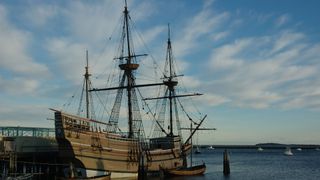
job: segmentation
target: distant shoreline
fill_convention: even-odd
[[[288,147],[295,148],[312,149],[320,148],[320,145],[314,144],[288,144],[270,143],[258,143],[260,144],[250,145],[199,145],[199,148],[206,148],[212,146],[213,148],[224,149],[256,149],[260,147],[264,149],[282,149]]]

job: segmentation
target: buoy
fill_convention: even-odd
[[[225,176],[228,176],[230,173],[230,167],[228,153],[226,149],[225,150],[223,156],[223,172]]]

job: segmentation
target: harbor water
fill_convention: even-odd
[[[315,149],[303,149],[300,152],[292,148],[293,156],[284,156],[284,149],[265,149],[261,152],[254,149],[229,149],[230,167],[231,172],[229,176],[223,176],[223,153],[224,149],[216,149],[212,150],[208,149],[202,149],[200,154],[194,154],[193,156],[194,162],[200,164],[203,160],[206,164],[207,168],[205,175],[192,177],[181,177],[167,178],[171,180],[320,180],[320,151],[316,151]]]
[[[224,177],[223,170],[223,155],[224,149],[201,149],[201,154],[193,154],[194,165],[198,165],[205,162],[206,166],[206,171],[204,175],[198,176],[164,178],[170,180],[320,180],[320,151],[313,149],[304,149],[300,150],[292,149],[293,156],[288,156],[284,155],[285,149],[264,149],[263,151],[259,151],[256,149],[228,149],[230,164],[230,175]],[[148,180],[160,180],[160,177],[148,177]]]

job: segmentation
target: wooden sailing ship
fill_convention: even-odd
[[[167,170],[187,167],[187,155],[190,154],[192,145],[189,141],[206,117],[202,117],[196,128],[192,132],[185,142],[183,141],[180,129],[177,109],[178,98],[197,95],[201,94],[192,94],[180,95],[176,94],[175,88],[178,83],[177,79],[178,75],[175,74],[172,59],[172,51],[170,37],[170,30],[167,46],[167,54],[166,61],[168,66],[162,82],[150,84],[136,84],[135,77],[135,73],[139,66],[136,60],[141,55],[137,55],[132,51],[129,22],[130,19],[127,5],[125,5],[123,23],[120,55],[115,59],[119,62],[118,66],[121,73],[118,87],[96,88],[91,88],[90,75],[88,69],[88,53],[87,56],[87,63],[84,81],[84,87],[86,106],[86,116],[84,117],[65,112],[61,110],[54,110],[55,120],[56,137],[59,147],[59,155],[61,163],[70,163],[73,168],[68,168],[64,171],[66,175],[74,174],[74,177],[88,177],[101,176],[111,174],[111,178],[137,177],[139,169],[143,169],[148,172],[159,172],[161,167]],[[138,88],[149,87],[152,86],[163,86],[166,88],[164,96],[152,98],[143,98],[144,102],[151,100],[163,100],[162,104],[169,103],[169,117],[168,130],[165,130],[164,115],[165,108],[160,108],[159,117],[154,119],[158,135],[148,139],[146,138],[142,122],[137,96]],[[117,91],[114,104],[112,108],[110,117],[108,122],[103,122],[90,117],[90,93],[102,91]],[[118,123],[122,98],[124,91],[127,95],[126,102],[128,129],[127,133],[120,131],[119,122]],[[174,130],[174,122],[177,127],[177,134]]]

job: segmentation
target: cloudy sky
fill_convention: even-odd
[[[167,34],[167,24],[170,23],[174,57],[179,64],[178,69],[184,73],[183,81],[185,86],[204,95],[195,100],[201,112],[209,115],[205,125],[218,128],[216,132],[204,132],[199,134],[199,143],[214,144],[252,144],[262,142],[320,144],[320,70],[320,13],[318,9],[320,3],[316,0],[267,0],[263,1],[247,0],[202,0],[175,0],[128,0],[130,12],[135,28],[140,34],[149,54],[160,64],[164,59]],[[22,126],[53,127],[53,122],[45,119],[53,117],[48,108],[60,108],[80,85],[84,68],[86,48],[89,52],[92,71],[96,72],[109,70],[114,56],[112,52],[116,50],[112,38],[118,34],[116,29],[123,11],[123,0],[89,1],[10,0],[0,1],[0,126]],[[144,45],[135,47],[140,51]]]

